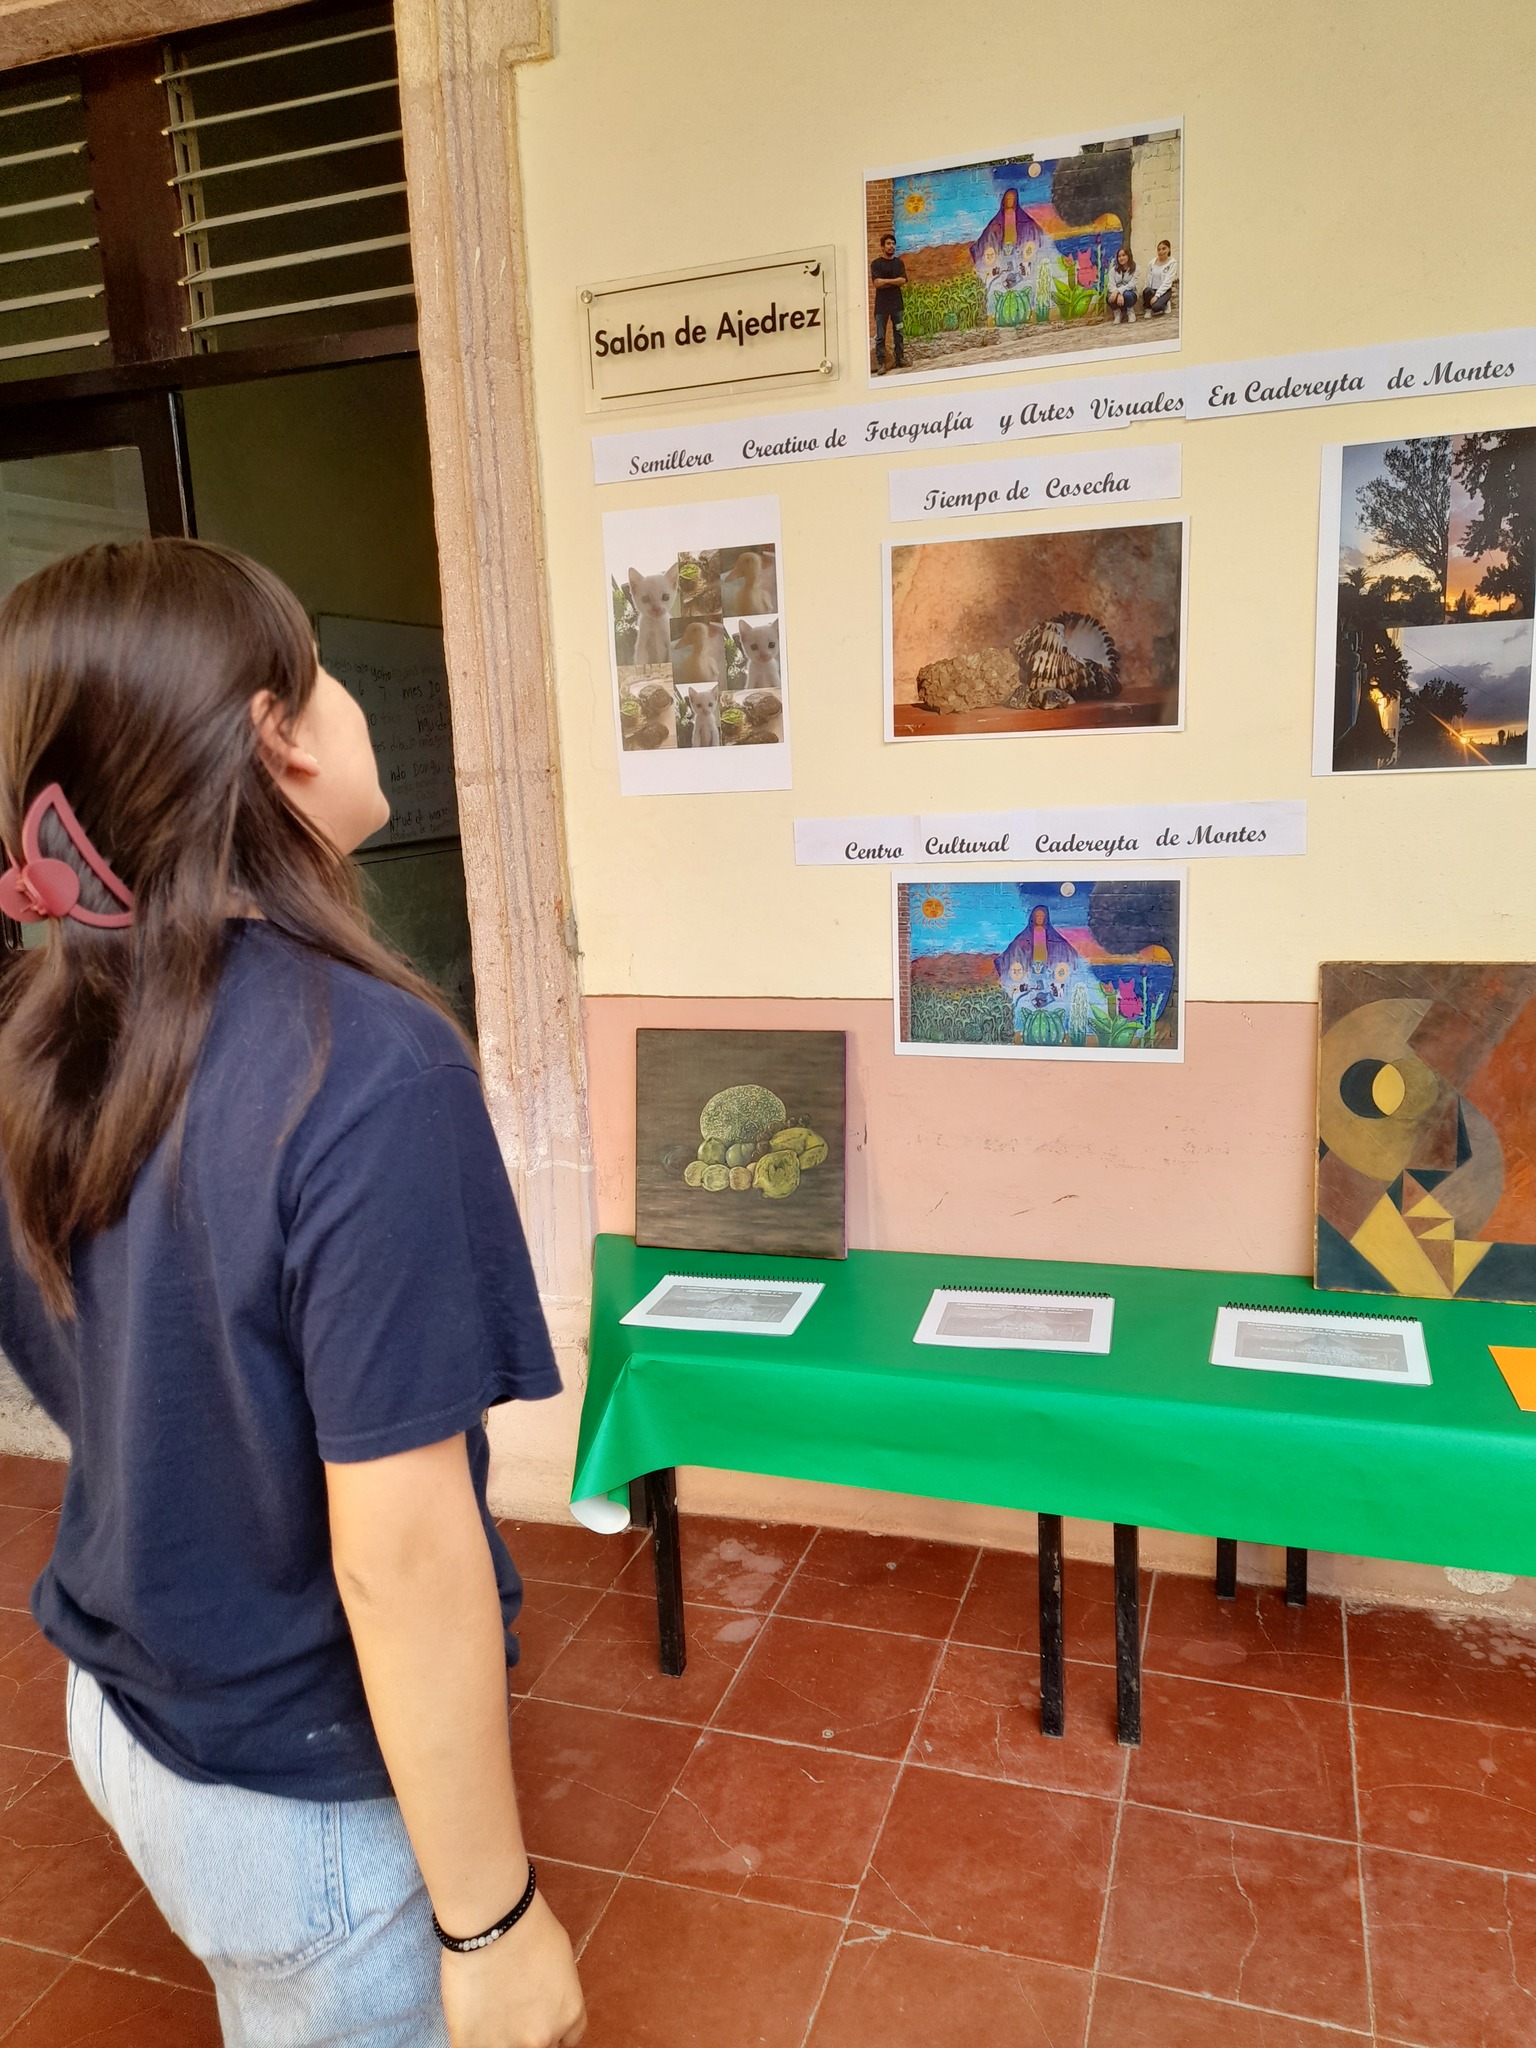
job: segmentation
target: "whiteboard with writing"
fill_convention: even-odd
[[[459,831],[446,668],[441,630],[435,627],[322,615],[316,620],[320,662],[359,701],[366,715],[382,787],[391,804],[391,821],[364,844],[378,846],[451,836]]]

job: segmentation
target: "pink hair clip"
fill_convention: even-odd
[[[56,782],[43,788],[26,811],[22,833],[23,862],[11,864],[0,878],[0,910],[19,924],[71,917],[88,926],[105,929],[125,928],[133,922],[133,895],[96,850]],[[38,832],[43,817],[51,809],[77,852],[100,882],[125,907],[119,912],[96,912],[80,905],[80,877],[70,863],[42,855]]]

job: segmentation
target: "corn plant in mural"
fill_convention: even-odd
[[[973,329],[987,324],[985,287],[973,271],[941,280],[910,283],[903,288],[903,327],[907,339],[932,336],[942,332]]]

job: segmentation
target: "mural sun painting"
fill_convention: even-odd
[[[1536,1303],[1536,964],[1326,964],[1322,967],[1316,1277],[1318,1287],[1428,1297]]]

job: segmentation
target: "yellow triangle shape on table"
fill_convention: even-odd
[[[1401,1295],[1448,1299],[1450,1291],[1416,1240],[1403,1217],[1389,1199],[1383,1195],[1350,1239],[1353,1246]]]
[[[1489,1346],[1490,1351],[1517,1404],[1522,1410],[1536,1411],[1536,1348],[1499,1346]]]
[[[1452,1253],[1454,1286],[1457,1291],[1492,1247],[1490,1242],[1463,1239],[1455,1241]]]
[[[1414,1218],[1432,1217],[1439,1219],[1449,1219],[1451,1213],[1429,1195],[1424,1195],[1413,1205],[1403,1212],[1406,1216]]]
[[[1455,1239],[1455,1222],[1449,1219],[1443,1223],[1436,1223],[1418,1233],[1420,1241],[1432,1240],[1445,1241]]]

